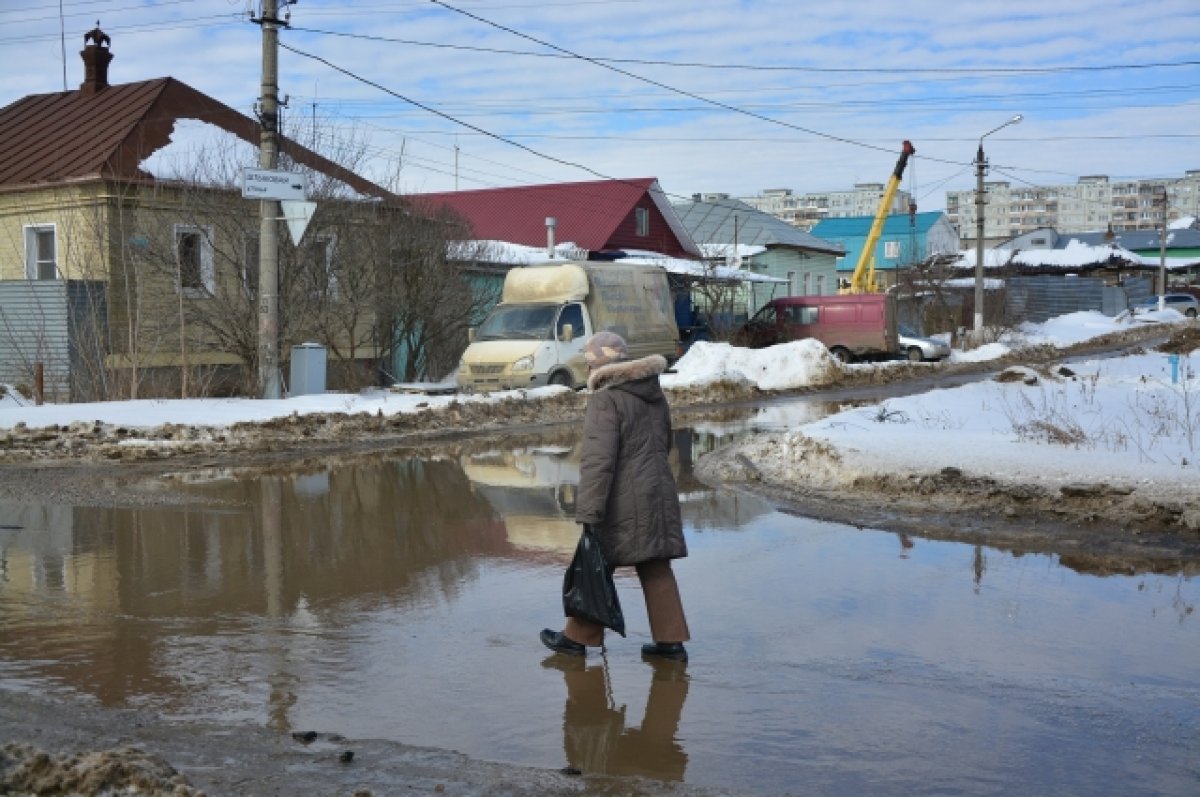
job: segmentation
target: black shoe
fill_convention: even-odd
[[[543,629],[540,633],[540,639],[546,647],[558,653],[575,656],[584,656],[586,652],[585,646],[570,639],[561,632],[554,631],[550,629]]]
[[[682,643],[665,643],[657,642],[642,645],[641,651],[643,656],[651,656],[663,658],[674,661],[681,661],[686,662],[688,659],[687,651]]]

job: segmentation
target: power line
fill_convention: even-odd
[[[587,56],[577,54],[558,46],[455,7],[449,5],[441,0],[430,0],[433,4],[509,33],[603,68],[684,96],[736,113],[744,115],[811,135],[864,148],[891,153],[895,151],[785,122],[696,94],[647,78]],[[961,166],[961,162],[943,161]]]
[[[601,57],[590,58],[563,51],[559,53],[548,53],[414,40],[374,35],[292,26],[293,31],[435,48],[566,60],[580,58],[598,63],[722,70],[813,73],[818,74],[895,74],[896,69],[863,67],[830,67],[697,62]],[[1189,60],[1185,61],[1072,66],[1068,65],[1020,68],[1016,67],[905,67],[904,74],[937,74],[970,76],[989,75],[1020,75],[1061,74],[1078,72],[1118,71],[1184,67],[1200,65],[1200,61]],[[525,36],[438,0],[429,0],[436,4],[515,34]],[[545,46],[553,46],[529,37],[525,37]]]
[[[601,179],[626,184],[631,184],[626,180],[601,172],[583,164],[550,155],[469,123],[405,96],[383,85],[357,74],[322,57],[298,49],[283,42],[279,42],[280,47],[301,56],[317,61],[338,72],[433,114],[487,137],[520,149],[540,158],[572,168],[578,169]],[[691,202],[691,197],[672,193],[662,190],[660,185],[659,190],[666,196]],[[870,147],[884,151],[891,151],[880,147]],[[953,165],[964,165],[959,162]]]
[[[538,157],[566,166],[579,169],[602,179],[611,180],[618,179],[597,171],[585,165],[552,156],[459,119],[420,102],[400,94],[380,84],[333,63],[322,57],[302,51],[280,41],[279,46],[298,55],[317,61],[353,79],[377,89],[426,111],[485,136],[518,148]]]

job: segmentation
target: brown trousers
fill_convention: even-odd
[[[643,591],[652,638],[656,642],[671,643],[688,641],[690,636],[676,580],[669,560],[664,559],[645,562],[637,565],[636,569]],[[605,628],[598,624],[568,616],[563,633],[570,639],[586,646],[599,646],[603,644]]]

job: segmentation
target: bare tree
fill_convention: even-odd
[[[454,369],[467,342],[466,330],[471,319],[479,317],[499,299],[499,280],[471,279],[473,265],[488,260],[484,245],[471,242],[468,225],[447,210],[417,214],[403,214],[389,230],[387,260],[378,271],[375,313],[382,361],[402,361],[402,372],[394,375],[401,382],[442,378]]]
[[[191,151],[184,172],[158,181],[145,175],[125,181],[109,181],[89,199],[80,200],[70,222],[80,229],[59,229],[59,239],[89,249],[71,260],[106,263],[107,273],[91,275],[103,289],[96,293],[98,327],[86,336],[88,383],[96,393],[89,398],[133,398],[151,395],[202,395],[218,392],[254,393],[258,359],[258,208],[240,195],[241,158],[216,142]],[[298,246],[279,227],[279,343],[285,355],[294,344],[315,340],[327,346],[340,387],[373,384],[400,362],[403,379],[440,377],[453,368],[466,344],[466,324],[496,298],[476,289],[467,277],[479,258],[460,242],[470,237],[461,221],[417,210],[403,199],[365,199],[338,179],[284,161],[281,167],[307,171],[317,211]],[[369,149],[361,136],[326,135],[317,127],[310,137],[338,167],[352,171],[368,162]],[[79,280],[79,274],[61,273],[62,279]]]

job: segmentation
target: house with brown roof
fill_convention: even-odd
[[[113,57],[109,37],[98,29],[87,33],[81,54],[86,78],[77,90],[26,96],[0,109],[0,274],[0,382],[30,384],[39,371],[50,400],[178,395],[191,376],[193,395],[221,390],[215,381],[252,374],[257,348],[257,286],[259,201],[242,198],[236,176],[256,162],[223,164],[234,177],[223,182],[158,178],[146,169],[146,160],[167,146],[179,123],[195,119],[255,148],[261,138],[258,122],[171,77],[110,85],[107,72]],[[280,351],[286,356],[289,345],[318,339],[340,363],[369,362],[389,346],[363,298],[379,296],[363,264],[377,253],[385,260],[397,250],[395,226],[411,216],[391,192],[331,160],[281,136],[281,167],[318,175],[342,193],[323,198],[303,240],[295,247],[280,234]],[[392,266],[381,262],[376,275]]]

